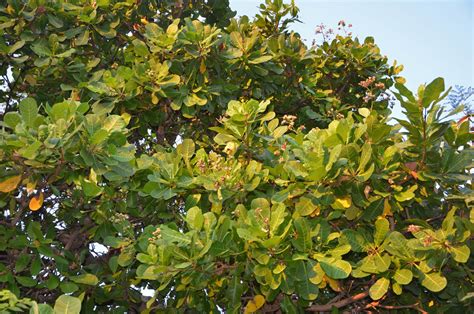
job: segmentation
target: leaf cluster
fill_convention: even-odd
[[[152,313],[174,309],[178,312],[281,312],[292,313],[379,308],[465,310],[472,304],[472,235],[474,219],[472,183],[473,153],[470,120],[451,121],[462,108],[447,112],[440,103],[447,94],[442,77],[420,87],[415,95],[404,86],[400,66],[388,64],[371,37],[364,40],[338,35],[332,41],[309,47],[288,26],[298,18],[296,5],[267,0],[253,22],[246,16],[234,20],[226,1],[8,1],[0,6],[0,74],[6,89],[0,92],[0,212],[0,311],[29,310],[34,313],[87,313],[96,311]],[[404,110],[404,118],[390,120],[389,87]],[[154,294],[145,298],[144,291]]]

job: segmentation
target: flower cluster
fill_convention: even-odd
[[[115,213],[110,219],[111,222],[117,224],[119,224],[129,220],[129,216],[127,214],[119,213]]]
[[[149,243],[150,242],[153,242],[160,239],[161,237],[161,230],[158,226],[155,231],[152,232],[152,237],[148,238]]]
[[[366,103],[373,99],[375,99],[375,96],[373,92],[373,89],[371,89],[372,86],[376,89],[380,89],[381,90],[385,89],[385,84],[382,82],[376,82],[376,78],[375,76],[371,76],[364,80],[359,82],[358,85],[366,89],[370,89],[366,91],[365,95],[363,98],[364,102]]]
[[[375,98],[375,96],[372,92],[369,91],[365,93],[367,94],[363,97],[364,102],[367,103],[371,100]]]
[[[420,231],[421,230],[420,226],[414,225],[412,224],[408,226],[407,231],[411,233],[416,233]]]
[[[295,122],[297,118],[296,116],[292,115],[284,115],[282,119],[282,125],[288,125],[288,126],[290,130],[293,129]]]
[[[370,76],[372,77],[369,77],[365,80],[364,81],[360,81],[358,85],[364,88],[368,88],[374,83],[376,79],[375,76]]]
[[[377,82],[379,83],[375,83],[374,86],[379,89],[383,89],[385,88],[385,84],[381,82]]]

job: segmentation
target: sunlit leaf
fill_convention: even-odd
[[[29,207],[31,211],[36,211],[40,209],[42,207],[44,199],[44,195],[41,191],[38,195],[31,197],[29,204]]]
[[[0,192],[7,193],[8,193],[16,189],[22,178],[21,175],[17,175],[17,176],[10,177],[7,179],[2,180],[4,181],[0,181]]]

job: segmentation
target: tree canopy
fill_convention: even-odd
[[[61,313],[124,312],[291,313],[337,311],[390,310],[427,312],[469,309],[474,295],[471,253],[474,212],[472,135],[469,118],[451,120],[463,107],[447,111],[441,102],[449,93],[440,77],[412,93],[404,84],[401,65],[390,65],[371,37],[361,40],[345,32],[309,46],[289,26],[298,20],[298,8],[281,0],[265,0],[255,18],[236,17],[227,0],[107,0],[87,1],[9,0],[0,3],[0,238],[0,312]],[[391,118],[392,95],[401,104],[405,117]]]

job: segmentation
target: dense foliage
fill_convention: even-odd
[[[456,111],[445,113],[440,102],[448,93],[440,77],[410,93],[399,74],[403,67],[388,64],[371,37],[363,41],[342,34],[311,47],[287,27],[297,19],[298,7],[278,0],[267,0],[256,17],[234,19],[227,1],[172,0],[162,1],[108,0],[84,1],[10,0],[0,4],[0,171],[0,312],[29,310],[33,313],[128,312],[155,313],[161,311],[299,313],[337,310],[466,311],[474,297],[470,238],[474,220],[472,182],[473,154],[469,120],[450,121]],[[405,118],[391,119],[389,87],[405,111]]]

